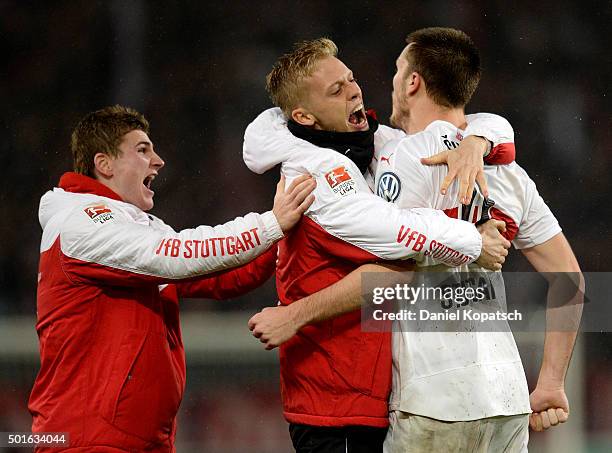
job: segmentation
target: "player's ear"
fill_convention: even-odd
[[[109,178],[113,176],[113,163],[112,159],[108,154],[104,153],[96,153],[94,157],[94,165],[96,172],[105,177]]]
[[[304,126],[312,126],[316,123],[316,118],[310,113],[302,107],[300,107],[293,110],[291,114],[291,118],[297,123]]]
[[[406,81],[406,85],[407,89],[406,91],[408,95],[412,95],[416,94],[421,86],[422,84],[424,87],[424,82],[422,78],[418,72],[412,72],[408,77]]]

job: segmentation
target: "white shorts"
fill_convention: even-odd
[[[384,453],[429,453],[433,452],[456,453],[503,453],[526,453],[529,436],[529,423],[528,414],[495,417],[463,422],[447,422],[398,411],[391,411],[390,416],[390,426],[384,442]]]

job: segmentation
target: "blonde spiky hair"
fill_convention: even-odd
[[[296,43],[292,51],[279,58],[266,78],[266,88],[273,103],[282,109],[286,116],[291,117],[291,111],[302,101],[303,91],[303,79],[309,77],[314,71],[319,60],[328,57],[336,57],[338,49],[334,42],[327,38],[318,38],[318,39]]]

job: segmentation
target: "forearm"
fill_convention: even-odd
[[[292,303],[288,308],[292,311],[298,329],[306,325],[324,321],[358,309],[362,306],[367,297],[362,288],[362,280],[365,274],[372,273],[386,273],[388,278],[394,280],[405,277],[404,273],[409,268],[402,268],[389,264],[373,264],[364,264],[349,274],[341,280],[326,288],[305,298]]]
[[[549,387],[563,387],[567,371],[576,339],[582,313],[584,293],[584,281],[581,273],[559,273],[554,275],[553,279],[549,283],[549,288],[547,298],[547,310],[546,331],[542,363],[538,380],[538,386]]]
[[[410,279],[411,275],[406,275],[405,271],[410,270],[404,262],[401,267],[391,263],[383,265],[365,264],[334,284],[314,294],[285,306],[268,307],[253,316],[248,323],[253,335],[266,345],[266,349],[272,349],[279,346],[294,337],[302,327],[336,317],[345,313],[358,309],[366,298],[364,298],[362,286],[362,279],[365,273],[379,273],[376,282],[377,286],[384,284],[388,285],[400,279],[405,280]]]
[[[428,208],[399,209],[395,206],[370,193],[356,193],[358,194],[340,198],[310,217],[329,234],[373,255],[373,260],[377,257],[383,260],[401,260],[411,258],[418,260],[425,256],[430,256],[447,265],[452,266],[467,264],[475,260],[481,254],[482,242],[481,236],[472,223],[447,217],[443,212]]]
[[[584,279],[577,261],[569,244],[561,232],[548,241],[532,248],[523,250],[524,254],[537,271],[541,273],[548,280],[546,330],[543,359],[537,386],[556,387],[563,386],[577,334],[582,313],[585,287]]]
[[[569,364],[574,346],[576,337],[576,332],[552,332],[548,331],[546,335],[544,346],[544,353],[539,375],[537,385],[543,387],[564,387],[565,377]]]
[[[306,325],[316,323],[324,320],[333,318],[345,313],[359,309],[363,300],[361,294],[361,273],[359,268],[340,281],[320,291],[293,303],[289,307],[295,317],[298,329]]]
[[[218,300],[228,299],[240,296],[249,292],[264,284],[274,273],[278,248],[275,244],[272,247],[249,263],[243,266],[196,279],[191,281],[178,283],[176,286],[180,297],[191,298],[210,298]]]

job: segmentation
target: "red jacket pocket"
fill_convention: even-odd
[[[172,430],[172,424],[177,413],[182,396],[182,385],[173,363],[167,339],[165,335],[143,331],[131,330],[126,332],[120,346],[104,396],[101,415],[110,423],[121,430],[149,442],[157,443],[167,440]]]
[[[359,322],[360,313],[356,312],[334,320],[334,334],[342,339],[341,347],[336,347],[331,351],[332,365],[336,373],[350,387],[365,395],[380,399],[387,399],[390,391],[391,362],[390,347],[391,338],[389,332],[362,332]]]

